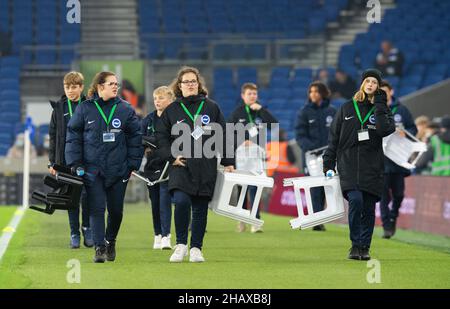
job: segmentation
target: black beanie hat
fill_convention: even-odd
[[[362,77],[361,83],[362,82],[368,77],[372,77],[378,80],[378,85],[381,85],[382,79],[382,75],[380,71],[376,69],[367,69],[367,70],[363,72]]]

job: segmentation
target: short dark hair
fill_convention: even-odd
[[[394,89],[393,88],[391,84],[390,85],[389,81],[385,80],[382,80],[380,84],[380,88],[382,87],[386,87],[390,90]]]
[[[317,88],[320,95],[321,95],[322,99],[327,99],[330,97],[331,93],[327,85],[320,81],[315,81],[311,83],[308,88],[308,100],[309,98],[309,94],[312,87],[316,87]]]

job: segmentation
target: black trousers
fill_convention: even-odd
[[[384,187],[382,197],[380,203],[380,207],[381,217],[383,224],[383,228],[391,228],[393,223],[394,225],[399,214],[399,210],[404,197],[405,183],[404,178],[406,177],[402,174],[398,173],[393,173],[389,174],[384,174]],[[393,207],[389,208],[389,204],[392,200],[392,206]]]

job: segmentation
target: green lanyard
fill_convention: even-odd
[[[181,105],[186,114],[188,115],[195,125],[195,121],[198,116],[200,113],[204,104],[204,101],[202,101],[195,115],[196,116],[192,116],[192,115],[183,103],[184,102],[180,102]]]
[[[355,99],[353,99],[354,107],[357,114],[359,120],[361,124],[361,128],[363,128],[364,123],[367,121],[375,109],[374,105],[371,109],[370,109],[368,113],[365,117],[364,120],[362,120],[359,108],[357,103]]]
[[[72,105],[70,99],[68,99],[68,106],[70,118],[72,118],[73,114]],[[79,104],[81,103],[81,99],[80,97],[78,104]]]
[[[98,103],[95,100],[94,102],[98,110],[108,127],[109,127],[109,123],[110,123],[116,109],[117,105],[117,104],[114,105],[111,111],[108,119],[107,120],[106,116],[103,111],[100,107]]]
[[[248,105],[245,105],[245,109],[247,113],[249,121],[249,122],[253,124],[254,122],[253,118],[250,113],[250,109]]]
[[[396,106],[391,110],[392,114],[395,114],[397,112],[398,106]]]

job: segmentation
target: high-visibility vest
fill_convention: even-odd
[[[435,176],[450,176],[450,144],[444,142],[439,138],[436,135],[431,138],[431,143],[433,150],[434,155],[434,159],[432,163],[432,170],[431,174]]]
[[[267,164],[267,174],[270,178],[274,173],[276,171],[298,173],[298,168],[291,164],[288,160],[287,151],[288,143],[286,140],[281,142],[269,142],[266,147],[267,149],[267,155],[268,159]]]

